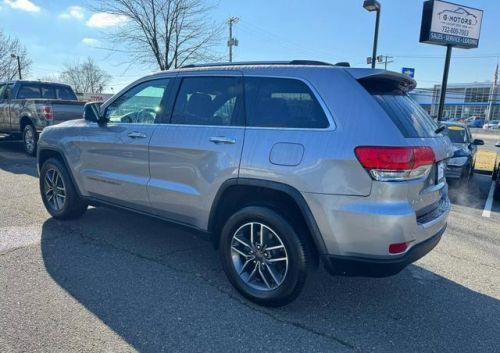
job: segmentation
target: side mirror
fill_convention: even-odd
[[[84,119],[91,122],[101,123],[104,121],[104,117],[101,115],[100,108],[101,103],[99,102],[90,102],[85,104],[83,114]]]
[[[484,145],[484,141],[480,139],[474,139],[472,143],[475,145],[479,146],[480,145]]]
[[[494,145],[497,147],[500,147],[500,142],[498,142]]]

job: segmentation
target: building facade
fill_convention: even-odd
[[[490,108],[491,110],[491,120],[496,120],[500,119],[500,93],[498,86],[494,86],[492,82],[485,82],[483,83],[449,84],[446,91],[445,104],[443,114],[444,119],[465,119],[473,117],[482,118],[488,118]],[[441,90],[441,85],[436,85],[432,88],[427,89],[425,88],[415,89],[411,94],[414,99],[433,117],[437,117],[438,113]]]

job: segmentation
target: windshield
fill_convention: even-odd
[[[452,143],[459,143],[461,144],[466,143],[466,132],[464,128],[459,126],[447,126],[445,130],[443,130],[443,134],[449,137]]]

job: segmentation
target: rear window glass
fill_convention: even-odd
[[[410,97],[405,94],[376,94],[374,96],[379,103],[399,129],[404,136],[409,138],[424,137],[435,137],[436,135],[434,131],[437,129],[437,125],[422,107]]]
[[[56,86],[57,99],[66,100],[77,100],[77,98],[73,91],[69,87],[63,86],[58,86],[57,88]]]
[[[305,128],[325,128],[329,126],[328,120],[321,106],[307,85],[301,81],[293,79],[269,78],[261,77],[247,77],[245,80],[245,86],[247,126],[264,127]]]
[[[48,99],[71,100],[77,100],[77,98],[73,91],[69,87],[65,86],[42,84],[23,84],[20,89],[17,96],[18,99]]]
[[[462,144],[467,142],[467,136],[465,128],[451,125],[452,126],[447,126],[445,130],[443,130],[443,134],[449,137],[452,143],[462,143]]]
[[[405,84],[398,78],[372,78],[368,77],[359,81],[371,95],[375,98],[404,136],[408,138],[429,137],[436,137],[435,131],[438,127],[436,123],[419,104],[404,91]]]

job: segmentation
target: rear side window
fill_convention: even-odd
[[[57,86],[55,87],[56,95],[57,99],[64,100],[77,100],[77,98],[72,89],[66,86]]]
[[[183,79],[175,104],[171,122],[173,124],[210,125],[222,126],[243,125],[242,112],[242,79],[239,77],[188,77]]]
[[[400,82],[392,79],[368,79],[359,81],[377,101],[404,136],[408,138],[429,137],[436,137],[435,131],[438,126],[434,121],[421,106],[403,91],[400,87]]]
[[[329,125],[328,120],[321,106],[309,88],[304,82],[294,79],[255,77],[245,77],[245,97],[247,126],[262,127],[303,128],[327,128]]]
[[[17,97],[19,99],[37,99],[41,98],[41,91],[39,86],[37,85],[22,85],[19,90]]]

